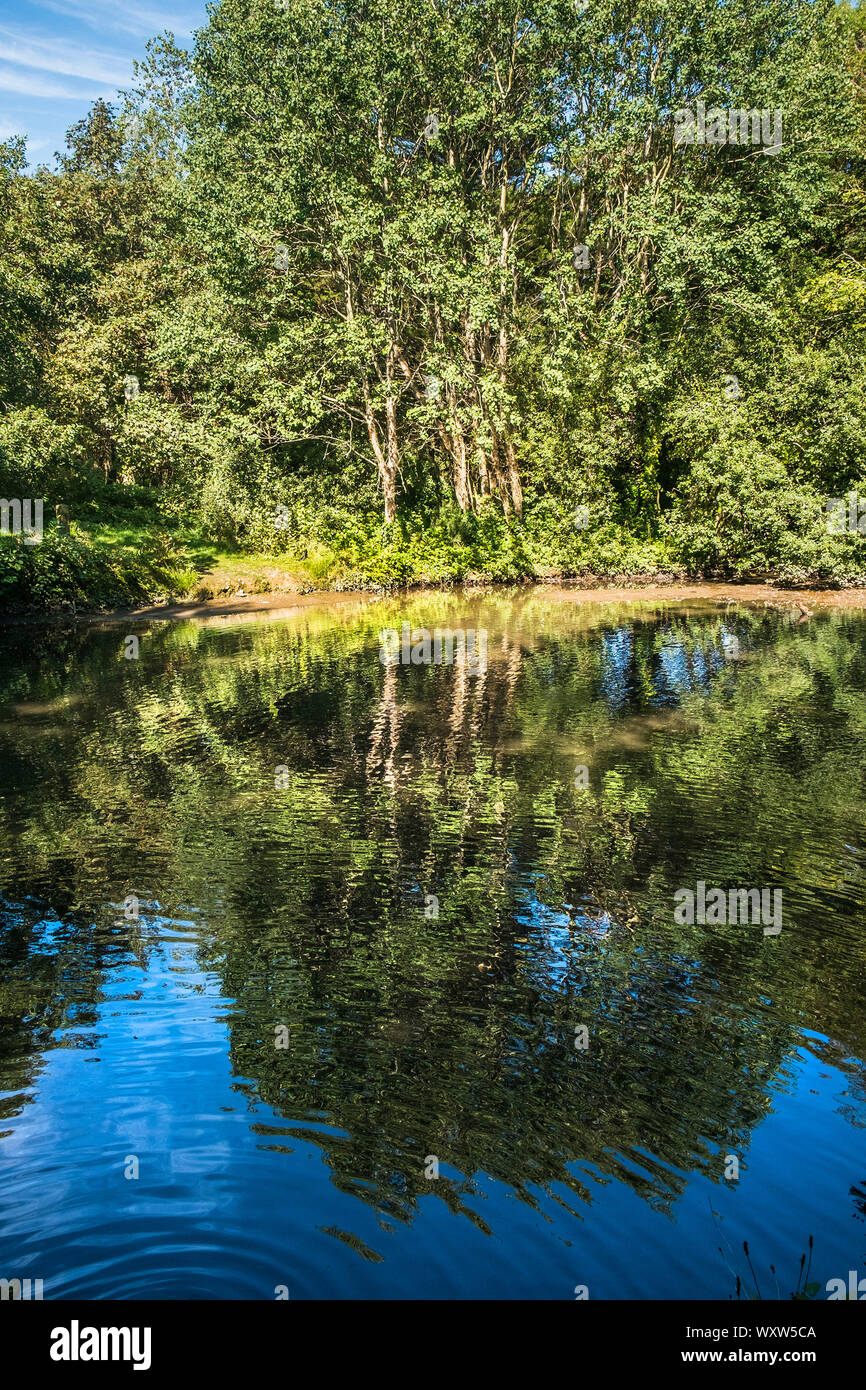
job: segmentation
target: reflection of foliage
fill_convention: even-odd
[[[849,1195],[853,1198],[855,1210],[854,1215],[856,1220],[861,1221],[866,1221],[866,1180],[858,1186],[855,1186],[850,1189]]]
[[[13,899],[37,898],[68,918],[61,958],[74,962],[83,1003],[97,998],[107,939],[132,940],[107,907],[131,891],[201,912],[200,957],[234,1001],[229,1044],[235,1073],[288,1123],[256,1129],[268,1147],[301,1136],[322,1146],[337,1184],[391,1217],[408,1218],[421,1194],[431,1191],[483,1226],[465,1202],[480,1171],[504,1181],[531,1204],[539,1187],[590,1200],[588,1177],[619,1178],[655,1205],[669,1206],[696,1167],[720,1181],[727,1150],[743,1151],[804,1028],[837,1038],[849,1072],[864,1053],[861,957],[854,924],[865,900],[862,849],[863,768],[849,753],[866,730],[861,620],[841,616],[794,628],[772,611],[633,605],[579,609],[535,595],[464,600],[443,596],[235,627],[155,624],[142,635],[140,661],[124,662],[119,629],[28,638],[3,677],[3,890]],[[65,968],[19,925],[5,947],[15,955],[3,1003],[5,1071],[44,1047],[69,988]],[[673,926],[672,891],[696,881],[782,886],[786,928],[776,941],[752,929]],[[489,670],[475,678],[459,667],[382,667],[377,632],[406,618],[417,624],[488,627]],[[44,1027],[22,999],[38,978]],[[574,787],[574,764],[590,766],[590,788]],[[423,1177],[428,1154],[443,1165],[437,1184]],[[439,898],[439,918],[424,918],[424,894]],[[588,1051],[573,1046],[578,1025],[589,1026]],[[725,640],[737,635],[740,660],[725,660]],[[288,1028],[289,1049],[274,1047],[276,1025]],[[289,768],[288,790],[273,785],[278,765]],[[30,978],[23,968],[32,950],[40,966]]]
[[[93,1046],[96,1033],[83,1031],[96,1028],[101,985],[112,951],[110,933],[72,922],[61,924],[46,922],[34,910],[4,904],[2,914],[3,930],[0,934],[0,1073],[3,1090],[10,1093],[0,1101],[0,1121],[17,1113],[31,1098],[27,1094],[34,1084],[42,1053],[52,1045],[55,1030],[66,1029],[63,1046]]]

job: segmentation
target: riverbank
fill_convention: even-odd
[[[208,539],[198,530],[180,526],[145,525],[138,516],[83,528],[74,522],[68,535],[48,526],[39,545],[0,535],[0,619],[35,614],[67,616],[182,604],[226,603],[268,596],[292,602],[315,593],[381,594],[467,585],[557,583],[569,579],[589,584],[686,580],[688,574],[661,541],[637,538],[624,531],[604,537],[569,538],[575,553],[526,527],[508,527],[501,518],[489,533],[483,529],[468,542],[453,536],[427,533],[421,523],[410,533],[396,533],[329,546],[311,539],[284,551],[242,549]]]
[[[589,585],[561,580],[554,583],[528,583],[519,587],[527,592],[542,592],[552,600],[598,604],[648,601],[678,603],[709,601],[723,603],[746,602],[799,610],[804,620],[816,609],[866,608],[866,588],[830,589],[803,589],[780,588],[767,584],[742,584],[719,582],[685,583],[631,582],[618,585]],[[90,615],[94,621],[124,622],[133,617],[138,621],[199,619],[288,612],[302,608],[341,605],[353,602],[365,604],[376,600],[380,595],[325,590],[303,594],[264,594],[228,597],[195,603],[179,603],[105,615]],[[510,590],[515,586],[463,585],[455,591],[472,594],[491,588]],[[412,590],[413,599],[423,591]]]
[[[756,601],[797,594],[806,604],[861,606],[866,600],[866,582],[857,569],[843,567],[837,572],[779,572],[735,575],[729,580],[706,580],[688,571],[661,541],[640,540],[624,532],[589,545],[585,552],[566,561],[554,548],[533,544],[525,532],[507,531],[507,544],[467,547],[442,542],[408,564],[397,542],[359,560],[314,546],[298,556],[228,550],[206,542],[200,535],[116,525],[92,533],[74,528],[68,536],[49,528],[40,544],[31,546],[15,538],[0,538],[0,622],[154,619],[273,612],[322,603],[368,600],[386,595],[542,586],[547,590],[615,597],[637,591],[652,596],[750,595]]]
[[[602,584],[594,585],[560,580],[554,583],[528,583],[521,585],[467,585],[426,590],[430,593],[449,593],[473,596],[492,591],[543,595],[551,600],[578,604],[667,603],[671,604],[712,603],[725,604],[746,603],[781,609],[795,610],[799,621],[805,621],[817,611],[866,608],[866,587],[839,589],[792,589],[764,583],[728,583],[723,581],[662,583],[631,581],[619,585]],[[365,607],[387,596],[368,592],[325,590],[302,593],[233,594],[206,600],[178,602],[117,609],[109,612],[5,615],[0,622],[12,626],[37,623],[46,624],[126,625],[159,621],[205,621],[284,616],[306,609]],[[407,590],[407,600],[416,600],[425,590]]]

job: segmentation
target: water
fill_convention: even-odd
[[[575,1298],[725,1298],[755,1291],[743,1240],[763,1297],[791,1296],[812,1235],[810,1282],[824,1285],[866,1261],[866,1026],[864,1020],[866,617],[753,606],[638,601],[604,606],[534,590],[466,597],[426,596],[202,623],[5,631],[0,640],[0,1276],[43,1278],[46,1298]],[[487,630],[487,670],[473,676],[464,665],[382,665],[378,630],[403,624]],[[698,884],[782,889],[784,926],[676,924],[673,893]],[[127,634],[140,637],[139,658],[124,659]]]

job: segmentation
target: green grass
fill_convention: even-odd
[[[51,522],[40,545],[25,546],[20,538],[0,537],[0,611],[102,610],[189,599],[200,601],[228,594],[294,593],[328,589],[389,592],[410,585],[447,585],[465,582],[512,582],[523,579],[589,575],[600,577],[653,577],[672,566],[662,543],[638,539],[616,528],[576,537],[572,528],[547,532],[541,522],[509,525],[500,514],[458,519],[409,520],[393,527],[346,525],[325,538],[303,538],[277,553],[210,539],[200,528],[162,511],[160,498],[136,498],[124,508],[122,495],[110,491],[102,501],[90,500],[74,509],[70,535],[61,535]]]

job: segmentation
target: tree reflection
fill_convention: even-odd
[[[286,1124],[254,1123],[259,1143],[281,1149],[300,1136],[322,1148],[336,1184],[389,1218],[409,1219],[420,1195],[431,1192],[483,1227],[466,1200],[479,1173],[499,1178],[530,1204],[545,1190],[570,1205],[591,1201],[592,1181],[618,1179],[658,1208],[670,1208],[696,1169],[721,1182],[727,1152],[744,1154],[804,1029],[837,1039],[845,1058],[862,1058],[863,763],[856,755],[866,728],[862,619],[836,614],[800,627],[774,610],[627,604],[578,610],[537,594],[437,597],[232,628],[155,624],[142,633],[140,662],[122,662],[118,629],[24,641],[3,675],[2,886],[10,901],[37,906],[9,913],[4,933],[0,1085],[21,1095],[69,1007],[92,1021],[113,948],[147,953],[147,937],[110,909],[130,891],[199,909],[201,966],[217,972],[232,1004],[229,1047],[235,1075]],[[700,880],[783,888],[786,928],[776,942],[751,929],[674,926],[672,891]],[[377,631],[407,617],[421,624],[488,628],[488,670],[473,676],[463,666],[382,666]],[[47,945],[38,926],[48,912],[68,925]],[[589,766],[589,788],[574,785],[575,762]],[[428,1154],[442,1165],[438,1182],[423,1176]],[[275,767],[288,767],[288,788],[274,787]],[[424,916],[426,894],[438,898],[438,916]],[[586,1025],[589,1048],[575,1048],[576,1028]],[[286,1025],[289,1047],[275,1047],[277,1025]]]

